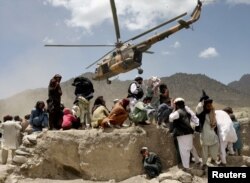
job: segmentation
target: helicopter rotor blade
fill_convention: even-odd
[[[129,39],[130,40],[126,40],[125,42],[122,43],[125,43],[139,38],[140,37],[141,37],[159,28],[176,20],[188,14],[186,13],[184,13],[180,15],[167,21],[162,23],[162,24],[157,25],[157,26],[150,29],[134,37]]]
[[[46,44],[43,46],[48,47],[113,47],[116,45],[103,45],[105,44],[101,45],[70,45],[56,44]]]
[[[115,50],[117,48],[112,49],[112,50],[108,52],[100,58],[85,68],[86,69],[90,68],[91,67],[101,60],[102,59]]]
[[[110,3],[112,12],[113,18],[115,29],[116,35],[117,43],[119,43],[120,37],[120,33],[118,20],[116,8],[114,0],[110,0]]]

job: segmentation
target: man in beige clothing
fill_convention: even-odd
[[[13,117],[8,115],[3,118],[4,123],[1,123],[0,128],[1,128],[3,132],[2,143],[2,164],[6,164],[7,162],[9,149],[10,150],[12,151],[12,160],[15,154],[15,150],[18,148],[19,144],[18,138],[19,136],[20,131],[22,128],[20,124],[14,121],[13,122]]]

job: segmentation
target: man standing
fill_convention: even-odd
[[[130,112],[133,112],[135,105],[136,104],[138,100],[142,98],[144,94],[142,87],[143,79],[142,77],[136,77],[132,83],[130,85],[128,89],[128,95],[127,97],[130,101]]]
[[[157,176],[161,173],[162,169],[162,165],[160,159],[157,154],[156,154],[153,152],[149,152],[148,148],[146,147],[142,147],[140,152],[143,158],[143,160],[142,161],[145,172],[149,178],[153,178]]]
[[[61,80],[62,76],[58,74],[56,74],[50,81],[48,88],[48,96],[47,105],[49,116],[49,128],[50,130],[55,129],[60,129],[61,127],[63,113],[61,109],[61,101],[62,91],[60,85]]]
[[[88,128],[89,128],[91,123],[90,111],[89,107],[90,103],[90,101],[93,97],[94,92],[94,88],[92,83],[88,78],[80,76],[80,77],[75,78],[72,84],[75,88],[75,94],[76,98],[74,102],[74,108],[78,110],[76,111],[75,112],[76,116],[79,118],[83,129],[85,127]]]
[[[18,148],[19,144],[19,139],[18,141],[19,134],[22,128],[22,126],[17,122],[13,121],[13,117],[8,115],[3,118],[4,123],[1,123],[0,127],[3,131],[2,150],[2,164],[6,164],[7,163],[8,155],[8,151],[11,150],[12,152],[12,160],[15,154],[15,150]]]
[[[204,90],[203,89],[202,97],[201,95],[200,101],[196,108],[196,112],[197,116],[199,119],[200,124],[196,130],[197,131],[201,133],[200,136],[200,140],[202,148],[202,160],[203,166],[202,164],[202,169],[205,169],[207,162],[209,153],[210,154],[213,161],[216,162],[219,151],[219,139],[215,131],[217,131],[215,129],[217,126],[216,116],[214,107],[213,106],[213,100],[207,96]]]
[[[190,154],[193,147],[193,135],[194,131],[191,126],[190,122],[191,116],[190,112],[187,111],[187,107],[185,107],[185,102],[183,98],[176,98],[174,101],[175,107],[174,111],[170,114],[169,119],[170,125],[170,129],[173,133],[174,137],[177,137],[178,145],[182,163],[184,170],[189,170],[190,166]]]

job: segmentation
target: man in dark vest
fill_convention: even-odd
[[[189,167],[190,161],[190,154],[193,147],[193,135],[194,131],[191,126],[190,124],[191,114],[186,110],[185,106],[185,102],[183,98],[176,98],[174,101],[175,107],[174,112],[171,113],[169,117],[170,127],[170,131],[172,131],[175,138],[176,137],[177,137],[178,145],[182,162],[182,164],[184,168],[184,170],[189,171],[190,165]]]
[[[92,82],[87,78],[85,77],[80,76],[80,77],[75,78],[72,84],[72,86],[75,86],[75,94],[76,98],[74,102],[74,106],[73,109],[77,109],[77,111],[74,111],[74,112],[79,119],[83,128],[85,127],[89,128],[91,123],[90,112],[89,106],[90,102],[89,102],[93,97],[94,90]]]
[[[142,98],[144,94],[142,87],[143,79],[142,77],[136,77],[133,82],[129,85],[128,91],[128,95],[127,97],[130,101],[130,112],[133,112],[135,104],[136,104],[138,100]]]

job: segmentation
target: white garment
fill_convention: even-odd
[[[187,112],[188,113],[191,115],[190,122],[194,124],[195,126],[199,126],[199,120],[198,118],[192,110],[187,106],[185,106],[185,109]],[[177,119],[179,119],[179,112],[177,111],[175,111],[171,113],[169,117],[169,121],[172,122]]]
[[[202,146],[212,146],[218,143],[219,141],[218,137],[215,132],[213,128],[211,128],[209,114],[206,114],[205,117],[205,119],[202,131],[200,135],[200,142]],[[196,113],[199,114],[203,112],[203,110],[204,102],[199,102],[196,108]],[[207,147],[204,147],[204,151],[209,150]],[[207,154],[208,154],[208,152],[204,153]],[[204,158],[204,154],[203,152],[203,156]],[[213,150],[213,147],[212,148]]]
[[[190,121],[190,125],[193,126],[199,126],[199,119],[193,111],[187,106],[185,106],[186,111],[191,115]]]
[[[89,103],[90,105],[89,101],[84,98],[85,97],[79,96],[78,99],[79,103],[78,101],[78,106],[76,105],[73,106],[72,111],[73,115],[74,115],[80,118],[80,121],[81,123],[89,126],[91,122],[90,112],[89,107]]]
[[[226,164],[226,148],[228,144],[229,143],[225,141],[221,141],[221,138],[220,141],[220,154],[221,162],[225,164]]]
[[[190,153],[193,147],[193,136],[192,134],[188,134],[190,135],[177,136],[177,138],[180,154],[182,162],[182,164],[184,168],[189,168],[190,160]]]
[[[22,127],[19,123],[12,121],[7,121],[3,123],[2,123],[0,127],[2,129],[3,129],[2,146],[3,149],[8,150],[13,150],[18,148],[19,144],[19,139],[18,141],[20,131],[22,128]]]
[[[194,148],[194,144],[191,150],[192,156],[194,157],[195,161],[195,163],[199,163],[200,162],[200,158],[195,147]]]
[[[172,112],[169,116],[169,122],[173,122],[174,120],[179,119],[179,112],[177,111]]]
[[[137,94],[138,92],[137,88],[137,84],[136,83],[132,83],[130,87],[130,92],[133,94]]]
[[[237,135],[233,126],[233,123],[229,115],[224,111],[220,110],[217,110],[215,111],[217,124],[219,138],[223,141],[231,142],[233,143],[237,141]]]
[[[137,105],[138,100],[135,98],[130,97],[128,98],[130,102],[129,103],[130,113],[132,113],[134,111],[135,107],[136,103]]]
[[[235,155],[235,152],[233,148],[233,143],[229,142],[227,146],[228,151],[229,149],[229,154],[233,155],[234,153]]]

